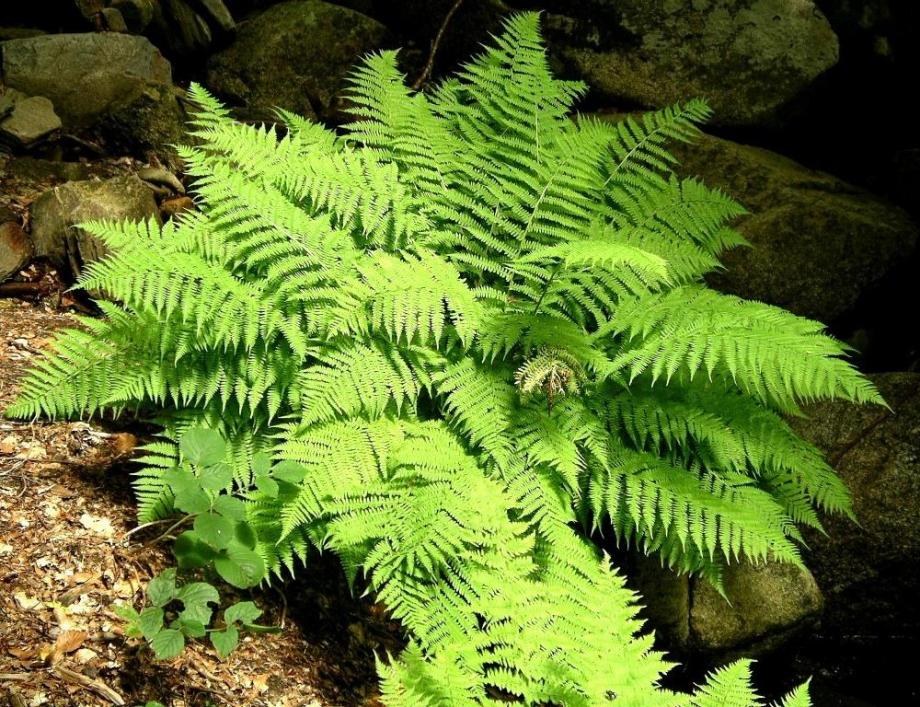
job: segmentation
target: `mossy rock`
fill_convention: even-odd
[[[596,92],[625,106],[661,107],[696,96],[708,99],[715,110],[715,121],[733,125],[761,125],[782,123],[784,109],[819,76],[838,62],[838,40],[827,20],[810,0],[549,0],[541,6],[550,13],[546,20],[546,34],[553,53],[567,65],[572,74],[587,81]],[[518,0],[515,5],[534,5]]]
[[[239,25],[237,36],[231,45],[211,58],[208,67],[208,86],[223,97],[244,107],[242,114],[248,118],[274,120],[274,108],[284,108],[308,117],[337,118],[342,106],[340,96],[344,77],[361,56],[386,44],[388,33],[382,24],[354,10],[317,0],[296,0],[271,7]]]

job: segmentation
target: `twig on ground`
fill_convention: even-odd
[[[187,514],[169,526],[169,528],[161,534],[153,539],[146,542],[141,547],[147,547],[157,543],[170,535],[172,531],[179,527],[190,519],[194,517],[195,514]]]
[[[421,73],[412,85],[413,90],[419,90],[428,80],[432,74],[435,57],[447,27],[453,16],[462,4],[463,0],[455,0],[449,11],[447,12],[433,41],[425,67]]]
[[[126,704],[124,698],[116,691],[98,680],[94,680],[83,674],[60,665],[53,667],[51,672],[67,682],[78,685],[102,697],[112,703],[120,707]]]

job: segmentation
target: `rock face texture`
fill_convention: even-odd
[[[18,223],[14,221],[0,222],[0,282],[4,281],[18,272],[27,265],[32,255],[33,250],[31,242]],[[0,211],[0,221],[4,220],[3,215]]]
[[[104,33],[55,34],[2,42],[2,80],[6,85],[32,96],[42,96],[50,100],[67,129],[97,127],[113,142],[143,147],[159,146],[174,142],[181,134],[182,116],[171,81],[171,66],[146,38],[109,32]]]
[[[730,604],[708,583],[695,580],[693,584],[689,631],[690,639],[695,646],[706,651],[719,651],[744,648],[762,651],[779,645],[794,632],[801,630],[820,615],[824,601],[815,579],[809,571],[788,564],[771,563],[762,565],[739,564],[729,568],[725,577],[725,588]]]
[[[362,55],[383,45],[387,33],[386,28],[376,21],[356,11],[317,0],[296,0],[271,7],[240,26],[235,40],[228,48],[212,57],[209,63],[208,85],[219,94],[244,105],[249,117],[273,119],[276,106],[308,116],[332,117],[340,107],[338,96],[343,77]]]
[[[920,373],[907,372],[874,375],[873,379],[892,410],[878,407],[859,407],[843,403],[824,403],[808,407],[808,418],[793,422],[800,434],[822,448],[851,491],[858,525],[842,518],[829,518],[825,523],[827,536],[808,536],[810,549],[805,558],[827,598],[825,628],[838,634],[867,636],[914,635],[920,628],[920,609],[914,601],[905,602],[905,597],[916,597],[920,589],[920,525],[916,516],[920,503]]]
[[[708,186],[720,188],[738,200],[752,213],[737,222],[738,229],[754,247],[733,249],[722,256],[726,269],[712,278],[712,284],[724,291],[788,308],[795,313],[829,322],[844,314],[867,288],[885,275],[895,264],[913,251],[918,241],[918,228],[902,209],[826,173],[816,172],[771,151],[705,136],[693,144],[676,148],[681,163],[679,170],[685,176],[698,175]]]
[[[41,96],[32,96],[18,101],[13,105],[7,117],[0,119],[0,139],[19,147],[27,147],[46,138],[60,130],[62,124],[60,119],[55,112],[53,105],[48,99]]]
[[[659,565],[657,558],[634,558],[634,568],[630,573],[645,606],[643,613],[669,648],[683,652],[693,651],[722,656],[738,653],[756,655],[775,648],[794,635],[815,622],[821,613],[824,601],[815,579],[808,570],[777,562],[755,565],[741,563],[730,566],[725,572],[724,581],[727,600],[710,584],[702,579],[679,576]]]
[[[150,189],[135,175],[100,181],[74,181],[54,188],[41,195],[31,206],[32,236],[36,256],[47,258],[60,267],[69,268],[76,276],[85,264],[101,258],[106,252],[104,245],[76,225],[92,220],[139,220],[158,216],[157,206]]]
[[[706,97],[714,108],[716,122],[734,125],[759,125],[777,123],[783,108],[838,59],[838,41],[830,25],[811,0],[551,0],[543,6],[550,14],[546,19],[546,34],[557,56],[594,89],[605,96],[639,106],[659,107],[696,96]]]

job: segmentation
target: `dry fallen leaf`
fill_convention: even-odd
[[[137,438],[132,433],[122,432],[113,435],[111,441],[114,453],[119,457],[132,453],[137,445]]]
[[[25,592],[15,592],[13,596],[18,606],[23,610],[30,611],[39,607],[43,604],[41,601],[33,597],[28,596]]]
[[[57,663],[63,656],[79,649],[86,640],[89,634],[85,631],[77,630],[65,630],[58,635],[53,645],[43,647],[40,656],[43,660],[52,665]]]
[[[35,656],[36,652],[34,645],[29,647],[11,647],[7,650],[9,654],[20,660],[30,660]]]
[[[17,456],[29,460],[39,460],[47,458],[47,453],[43,446],[39,445],[35,445],[28,448]]]
[[[16,436],[12,435],[8,435],[1,440],[0,441],[0,454],[5,455],[12,455],[16,450],[18,446],[18,440]]]
[[[107,517],[95,516],[88,513],[83,513],[79,519],[80,524],[85,528],[104,537],[109,538],[113,537],[115,532],[111,522]]]

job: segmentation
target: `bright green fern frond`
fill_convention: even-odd
[[[449,331],[466,346],[479,326],[482,308],[472,291],[449,262],[431,253],[423,251],[416,255],[406,253],[399,257],[377,250],[359,265],[360,278],[342,293],[340,307],[334,310],[329,332],[331,336],[348,333],[364,335],[375,334],[391,337],[395,341],[433,343],[436,348]]]
[[[297,384],[302,411],[301,422],[308,425],[331,421],[341,417],[351,417],[361,414],[371,419],[381,416],[391,403],[398,415],[403,405],[414,406],[419,393],[419,380],[411,365],[398,350],[384,344],[369,346],[356,344],[346,348],[331,351],[317,355],[322,364],[310,367],[300,374]]]
[[[145,447],[135,483],[142,522],[165,518],[188,505],[173,497],[178,441],[193,428],[208,427],[224,439],[219,490],[206,497],[236,514],[248,564],[276,576],[295,571],[312,548],[336,552],[350,583],[360,574],[407,633],[407,650],[378,664],[387,705],[465,707],[518,703],[559,707],[759,705],[745,661],[718,672],[692,697],[659,687],[668,668],[637,618],[636,599],[586,532],[609,532],[680,572],[696,572],[719,586],[726,565],[738,560],[799,562],[800,525],[822,528],[818,510],[852,513],[848,492],[817,450],[797,437],[781,415],[819,397],[881,403],[873,385],[845,362],[846,347],[825,334],[821,325],[766,305],[712,292],[703,283],[725,249],[745,244],[731,224],[744,210],[724,193],[673,175],[668,142],[692,139],[710,112],[702,101],[613,120],[569,116],[585,85],[553,77],[535,12],[509,17],[502,34],[455,77],[426,92],[407,88],[393,52],[373,53],[351,74],[347,91],[356,120],[340,134],[288,112],[277,113],[287,127],[239,124],[203,87],[192,85],[194,147],[180,147],[197,207],[163,224],[86,223],[111,253],[86,269],[80,284],[115,302],[100,301],[101,318],[82,318],[79,329],[60,333],[27,375],[9,414],[26,418],[134,410],[165,428],[161,439]],[[804,686],[787,697],[786,707],[808,703]]]
[[[809,695],[810,680],[794,689],[781,700],[774,705],[774,707],[811,707],[811,701]]]
[[[797,401],[824,398],[841,398],[858,402],[882,402],[873,385],[839,358],[847,352],[845,346],[822,333],[822,325],[768,305],[714,292],[703,288],[687,286],[622,304],[608,328],[601,330],[598,337],[610,331],[624,337],[625,348],[614,360],[615,367],[628,370],[632,379],[649,370],[653,381],[660,377],[669,379],[680,372],[686,372],[692,377],[701,371],[710,378],[719,373],[733,381],[745,392],[784,408],[794,408]]]
[[[716,474],[695,472],[669,463],[653,455],[624,450],[617,453],[608,469],[597,465],[592,468],[588,495],[597,524],[608,518],[619,538],[626,542],[653,540],[674,535],[684,547],[692,547],[691,556],[712,559],[719,555],[727,562],[734,562],[743,556],[758,563],[769,558],[801,565],[800,555],[794,540],[797,536],[791,519],[771,495],[740,479],[730,480]],[[681,567],[682,571],[694,571],[695,567]]]
[[[692,707],[756,707],[763,704],[761,698],[753,689],[750,684],[751,661],[747,659],[742,659],[716,670],[708,675],[706,683],[701,686],[691,701]]]

